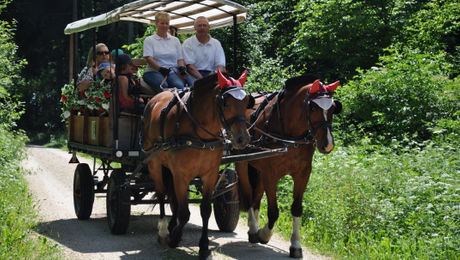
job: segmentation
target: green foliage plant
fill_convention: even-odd
[[[453,120],[459,116],[454,116],[459,106],[459,85],[457,80],[450,80],[447,73],[451,65],[445,61],[445,54],[422,53],[416,50],[407,49],[403,52],[388,49],[388,55],[382,56],[380,66],[365,70],[357,70],[360,74],[342,88],[338,89],[339,95],[345,109],[342,115],[336,119],[340,132],[348,134],[342,137],[345,143],[351,143],[366,136],[372,138],[377,142],[389,143],[394,139],[402,141],[407,138],[418,140],[427,140],[432,137],[434,128],[439,120],[444,119]]]
[[[27,139],[23,133],[10,131],[3,126],[0,126],[0,221],[0,259],[39,259],[56,257],[58,253],[57,247],[45,238],[37,236],[33,230],[37,224],[37,216],[33,204],[32,198],[27,188],[27,184],[23,177],[19,163],[21,159],[24,159],[24,144]]]
[[[17,96],[11,95],[11,91],[14,90],[14,86],[22,81],[22,80],[19,74],[21,70],[26,63],[26,61],[17,57],[17,49],[18,47],[13,40],[15,28],[15,22],[10,23],[6,21],[0,21],[0,125],[6,128],[16,127],[16,122],[23,113],[22,107],[22,103],[18,101]],[[0,14],[6,5],[11,1],[8,1],[0,3]]]
[[[304,66],[310,72],[320,75],[323,80],[328,81],[351,78],[356,72],[356,67],[369,68],[374,65],[384,48],[390,45],[394,29],[391,22],[391,13],[394,0],[375,0],[363,1],[345,0],[319,1],[303,0],[298,2],[295,8],[294,15],[298,25],[293,29],[297,33],[292,42],[285,50],[284,55],[296,61],[296,68],[300,65]]]
[[[316,251],[339,258],[366,259],[457,259],[460,246],[460,234],[458,227],[460,220],[458,201],[460,195],[458,189],[458,174],[460,167],[458,145],[440,144],[429,142],[423,150],[404,149],[401,143],[395,142],[387,146],[376,146],[371,144],[369,139],[364,139],[357,146],[339,147],[330,155],[315,155],[312,174],[303,201],[303,213],[301,221],[301,235],[303,244]],[[278,185],[277,201],[280,209],[280,216],[275,228],[289,239],[292,220],[290,213],[293,183],[291,177],[284,177]],[[267,220],[265,202],[261,209],[262,222]],[[393,151],[397,149],[402,151],[397,154]]]

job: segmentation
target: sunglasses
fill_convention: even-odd
[[[108,51],[104,51],[106,52],[102,51],[99,51],[95,53],[98,55],[108,55],[111,53]]]

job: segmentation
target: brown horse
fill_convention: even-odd
[[[302,258],[302,252],[300,241],[299,227],[302,210],[302,197],[310,176],[312,165],[312,158],[316,147],[322,153],[326,154],[332,151],[335,146],[331,132],[331,123],[333,114],[341,112],[341,103],[332,99],[332,93],[340,82],[325,86],[317,79],[313,84],[305,77],[297,77],[288,80],[285,87],[280,91],[265,97],[256,99],[257,110],[248,110],[247,115],[256,130],[252,137],[252,144],[265,148],[287,147],[289,151],[278,157],[237,163],[236,168],[240,183],[242,205],[242,209],[248,209],[249,239],[251,243],[267,243],[271,237],[274,225],[279,215],[279,211],[277,206],[276,187],[279,180],[287,174],[291,175],[294,181],[293,202],[291,206],[291,213],[293,217],[293,229],[291,238],[290,257]],[[268,206],[268,223],[264,228],[258,229],[258,218],[261,198],[265,190]]]
[[[244,113],[250,102],[251,97],[246,94],[242,87],[246,78],[246,72],[237,80],[225,78],[220,72],[196,81],[190,91],[182,97],[177,93],[163,92],[153,97],[147,104],[144,114],[144,149],[151,159],[148,164],[149,173],[155,184],[155,189],[160,205],[160,219],[158,225],[159,242],[163,244],[167,243],[171,247],[176,247],[180,241],[184,225],[188,222],[190,214],[188,207],[188,185],[196,177],[200,177],[202,184],[202,199],[200,207],[203,222],[199,253],[201,258],[206,258],[210,255],[208,235],[208,222],[211,211],[211,198],[218,176],[219,167],[223,153],[224,138],[222,132],[223,128],[236,149],[242,149],[247,145],[250,139],[245,120]],[[168,227],[165,217],[164,203],[166,194],[172,199],[173,215]],[[166,178],[163,169],[172,176],[172,186],[168,187]]]

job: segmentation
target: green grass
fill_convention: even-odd
[[[44,237],[38,236],[33,230],[37,224],[37,218],[32,199],[27,187],[27,183],[23,177],[19,164],[20,160],[24,158],[23,153],[24,144],[26,140],[25,134],[19,133],[13,133],[0,126],[0,213],[0,259],[48,259],[59,258],[59,249]]]
[[[341,258],[366,259],[455,259],[460,258],[459,199],[459,187],[460,157],[456,144],[435,146],[432,142],[424,145],[423,149],[401,147],[396,143],[391,147],[377,147],[364,144],[358,147],[338,147],[329,155],[315,154],[312,176],[304,196],[301,234],[303,243],[314,250]],[[290,215],[290,206],[292,202],[292,181],[290,177],[284,177],[278,186],[280,216],[275,228],[288,238],[290,236],[292,219]],[[266,209],[264,204],[261,210],[261,216],[266,220]]]

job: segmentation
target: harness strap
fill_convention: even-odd
[[[174,96],[170,101],[167,106],[166,106],[161,110],[160,119],[160,136],[162,140],[163,143],[164,141],[164,130],[166,119],[167,114],[168,114],[174,105],[179,104],[178,101],[182,99],[182,98],[186,93],[186,91],[182,91],[179,95],[174,95]]]
[[[282,145],[285,147],[297,147],[301,145],[311,144],[315,142],[314,137],[312,136],[310,131],[309,130],[305,136],[293,137],[288,137],[276,134],[277,133],[269,133],[255,126],[254,129],[263,134],[261,136],[259,139],[253,141],[252,144],[257,146],[278,145]]]
[[[174,92],[173,92],[176,97],[178,97],[178,99],[180,103],[184,108],[185,111],[189,118],[192,122],[194,124],[198,126],[199,127],[209,135],[213,137],[218,139],[222,139],[222,137],[216,135],[210,132],[202,126],[199,123],[190,113],[188,110],[187,106],[184,103],[178,96],[178,93],[176,89]]]
[[[247,129],[250,131],[251,135],[253,135],[253,131],[252,129],[255,125],[261,114],[261,113],[272,99],[280,92],[276,91],[263,96],[265,97],[265,98],[259,106],[250,116],[250,127]]]
[[[201,150],[213,150],[224,146],[225,142],[224,140],[216,140],[204,141],[200,139],[188,137],[189,136],[179,136],[173,137],[168,138],[165,142],[161,142],[153,143],[151,147],[147,150],[143,151],[145,153],[152,153],[142,161],[142,164],[147,164],[152,158],[156,156],[161,152],[170,150],[177,151],[177,150],[189,148]]]

